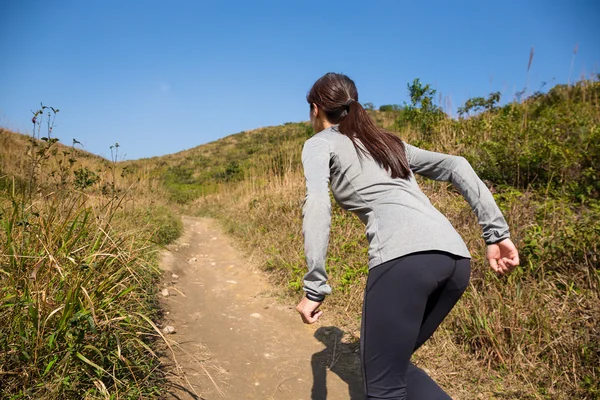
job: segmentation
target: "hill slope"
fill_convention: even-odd
[[[522,266],[507,278],[497,279],[485,264],[485,248],[475,219],[464,200],[447,184],[420,180],[423,190],[461,233],[474,257],[471,286],[429,347],[422,351],[420,360],[427,361],[432,354],[441,354],[449,363],[444,366],[462,375],[462,379],[447,379],[446,385],[472,384],[475,393],[482,384],[492,385],[494,379],[503,382],[496,398],[598,398],[600,375],[600,329],[592,322],[600,319],[600,278],[598,257],[600,174],[600,83],[591,79],[570,87],[559,85],[546,94],[536,94],[524,100],[500,107],[492,100],[486,103],[476,99],[465,105],[467,118],[454,120],[425,104],[433,104],[419,99],[391,113],[374,113],[379,123],[399,133],[407,141],[425,148],[464,155],[491,187],[510,225],[515,242],[521,250]],[[300,210],[305,191],[299,157],[302,143],[312,132],[305,122],[244,132],[179,154],[138,162],[156,170],[171,197],[190,212],[217,216],[259,260],[275,281],[297,296],[305,269],[303,257]],[[357,219],[334,206],[327,268],[334,291],[324,307],[339,316],[338,324],[352,333],[358,330],[363,286],[366,278],[366,245],[362,226]],[[462,373],[451,361],[464,351],[481,362],[479,372]]]

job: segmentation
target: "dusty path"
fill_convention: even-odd
[[[165,299],[167,311],[167,323],[175,328],[175,333],[167,336],[179,344],[175,349],[178,361],[185,373],[172,377],[171,399],[257,399],[274,400],[345,399],[358,400],[362,398],[360,373],[357,346],[340,342],[341,332],[335,327],[304,325],[291,304],[284,304],[272,295],[273,291],[261,273],[244,260],[243,255],[232,247],[229,240],[211,219],[184,217],[185,234],[162,256],[161,266],[165,272],[165,286],[169,293]]]

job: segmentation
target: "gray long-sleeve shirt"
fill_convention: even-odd
[[[369,268],[401,256],[420,251],[439,250],[470,258],[470,254],[463,240],[443,214],[438,211],[420,189],[412,173],[409,179],[393,179],[388,172],[367,156],[359,156],[351,140],[337,131],[337,127],[333,126],[318,133],[305,142],[302,154],[302,160],[306,181],[306,196],[303,207],[303,227],[305,254],[309,272],[304,276],[304,289],[307,294],[320,297],[331,293],[325,268],[331,217],[331,204],[329,194],[329,185],[336,201],[343,209],[354,212],[366,226],[366,235],[369,242]],[[461,193],[474,211],[483,230],[483,238],[488,244],[510,236],[508,226],[491,193],[464,158],[423,150],[404,143],[411,171],[431,179],[451,182]]]

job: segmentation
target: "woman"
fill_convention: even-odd
[[[470,273],[470,254],[463,241],[446,218],[433,206],[419,188],[412,173],[417,173],[432,179],[451,182],[465,198],[477,216],[487,246],[487,258],[492,269],[501,274],[507,273],[519,264],[518,252],[509,236],[509,229],[490,192],[464,158],[422,150],[407,144],[396,136],[377,127],[358,101],[358,95],[354,82],[345,75],[328,73],[315,82],[307,96],[310,107],[310,119],[316,134],[305,143],[302,156],[307,192],[303,210],[303,230],[308,271],[304,279],[305,298],[296,306],[304,322],[310,324],[316,322],[322,314],[318,307],[332,290],[326,282],[325,262],[330,228],[331,210],[329,187],[341,207],[355,213],[366,226],[366,233],[369,243],[369,271],[364,300],[361,334],[361,351],[364,386],[367,399],[446,399],[450,398],[431,378],[410,362],[411,355],[430,337],[461,296],[468,284]]]

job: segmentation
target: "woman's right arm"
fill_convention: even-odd
[[[406,153],[410,167],[413,172],[434,180],[451,182],[456,189],[460,192],[469,204],[476,215],[483,232],[483,238],[488,246],[488,259],[492,268],[498,272],[506,272],[518,264],[518,254],[514,245],[510,239],[509,228],[489,189],[477,175],[467,160],[463,157],[444,154],[420,149],[405,143]]]

